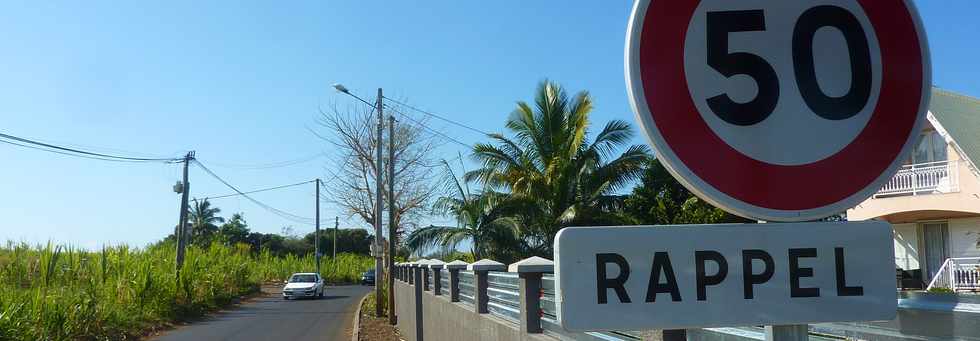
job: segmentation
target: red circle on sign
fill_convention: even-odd
[[[657,130],[667,146],[691,173],[719,192],[750,205],[772,210],[789,211],[810,210],[838,203],[866,189],[894,164],[920,122],[921,105],[927,94],[923,89],[923,82],[927,77],[922,47],[917,30],[916,20],[903,0],[858,0],[874,28],[880,48],[882,76],[880,96],[866,126],[852,142],[834,155],[815,162],[799,165],[777,165],[750,158],[729,145],[710,129],[696,108],[687,84],[684,65],[685,40],[689,24],[700,0],[652,0],[641,21],[632,23],[642,25],[638,48],[639,78],[643,91],[638,95],[644,97]]]

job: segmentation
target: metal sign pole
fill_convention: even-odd
[[[801,324],[799,325],[778,325],[764,326],[765,334],[765,341],[808,341],[808,324]],[[764,224],[768,222],[760,220],[759,219],[758,224]]]
[[[808,340],[808,324],[802,324],[800,325],[789,325],[765,326],[765,341],[804,341]]]

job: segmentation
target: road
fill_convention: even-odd
[[[317,341],[350,340],[350,327],[360,299],[374,287],[364,286],[328,287],[323,299],[283,300],[279,291],[271,293],[224,312],[219,313],[202,321],[170,331],[151,340],[156,341],[230,340],[241,341],[287,340],[292,341]]]

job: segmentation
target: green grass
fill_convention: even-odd
[[[172,244],[165,244],[144,249],[116,246],[93,252],[52,245],[33,246],[9,243],[0,247],[0,340],[128,340],[172,322],[193,319],[229,304],[237,297],[258,291],[260,283],[268,281],[282,282],[290,273],[311,271],[315,268],[313,257],[275,257],[266,252],[254,256],[246,245],[231,247],[213,245],[209,248],[189,247],[179,282],[175,275],[175,251]],[[325,258],[321,269],[324,277],[333,282],[356,282],[361,272],[373,266],[373,258],[342,253],[336,261]]]

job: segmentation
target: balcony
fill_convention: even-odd
[[[887,183],[875,194],[873,198],[882,198],[912,195],[921,195],[959,192],[958,161],[941,161],[935,162],[906,165],[902,166],[893,178]]]

